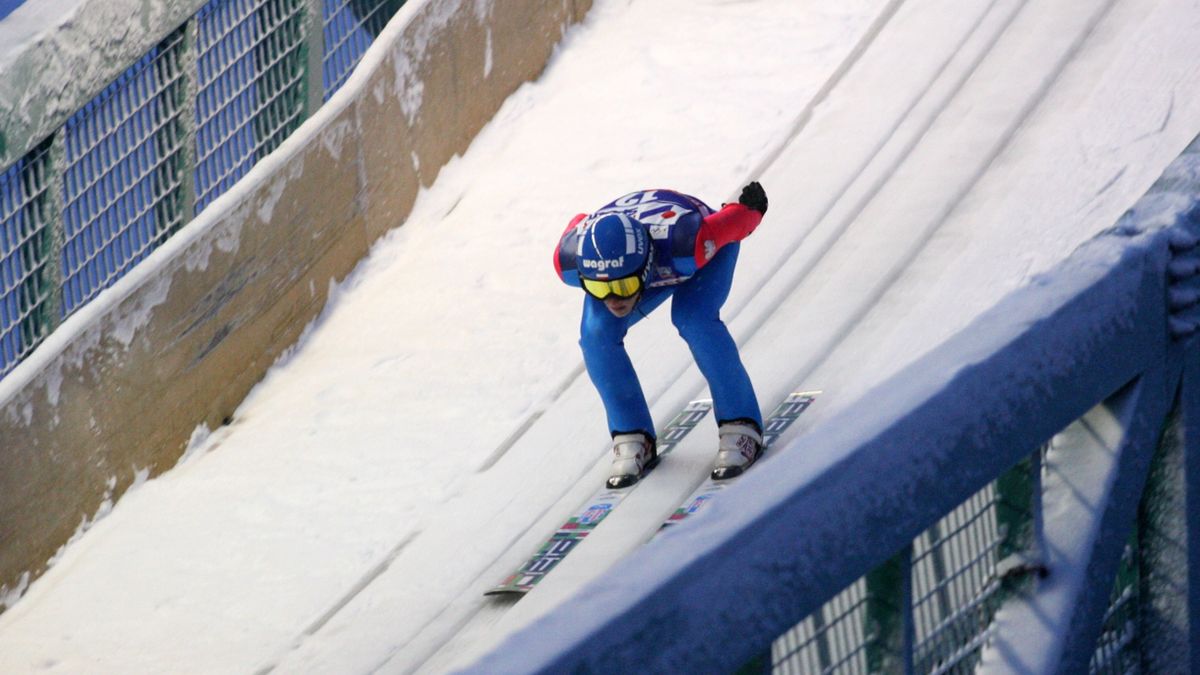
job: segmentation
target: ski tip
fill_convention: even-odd
[[[661,454],[655,454],[646,464],[642,469],[641,473],[637,475],[632,475],[610,476],[606,481],[606,486],[610,489],[620,489],[630,487],[636,484],[657,466],[662,456]]]
[[[715,468],[711,473],[711,479],[719,481],[734,478],[744,473],[745,467],[727,467]]]
[[[493,588],[483,593],[485,597],[508,598],[519,598],[524,596],[530,589],[527,588],[502,586]]]
[[[614,489],[619,489],[632,486],[638,482],[639,477],[634,475],[610,476],[606,482],[607,487]]]

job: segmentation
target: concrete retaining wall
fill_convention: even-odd
[[[197,425],[217,426],[228,420],[243,397],[324,305],[330,280],[343,277],[363,257],[374,240],[406,219],[420,185],[429,185],[446,161],[461,152],[517,86],[539,75],[566,28],[584,17],[592,0],[412,0],[395,17],[347,85],[274,154],[259,163],[241,185],[219,199],[129,276],[69,319],[29,358],[0,383],[0,601],[13,599],[105,500],[117,498],[143,469],[156,474],[175,465]]]

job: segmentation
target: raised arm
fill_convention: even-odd
[[[698,269],[708,262],[722,246],[745,239],[758,227],[767,209],[767,199],[764,191],[758,182],[753,182],[744,187],[738,202],[724,205],[720,210],[708,216],[703,220],[697,235],[694,255]]]

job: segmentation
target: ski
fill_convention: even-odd
[[[762,455],[765,455],[772,445],[783,433],[813,402],[820,391],[803,391],[789,394],[764,421],[763,446]],[[696,489],[680,507],[676,509],[660,527],[659,532],[679,523],[694,515],[718,494],[740,479],[744,473],[738,476],[719,480],[709,477]],[[746,471],[752,470],[754,465],[763,459],[761,455]]]
[[[646,467],[642,477],[637,483],[621,488],[610,488],[606,486],[597,491],[548,538],[539,547],[516,571],[483,594],[487,595],[524,594],[531,590],[572,550],[635,488],[640,484],[662,457],[669,453],[712,409],[712,400],[694,400],[671,420],[664,431],[658,435],[656,463]]]

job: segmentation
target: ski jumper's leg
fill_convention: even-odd
[[[641,431],[655,437],[655,428],[643,391],[624,344],[624,338],[629,328],[663,302],[671,293],[671,289],[647,289],[634,311],[626,317],[615,317],[601,301],[585,294],[581,326],[580,343],[588,373],[600,395],[606,411],[609,429],[613,435]]]
[[[740,244],[734,243],[722,247],[713,258],[690,279],[676,288],[672,308],[672,320],[689,347],[701,372],[709,384],[718,423],[741,419],[752,420],[762,429],[762,417],[751,381],[740,358],[738,349],[727,328],[720,318],[719,313],[730,292]]]

